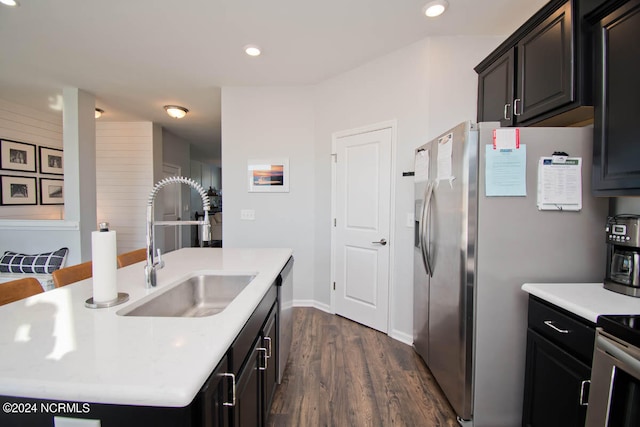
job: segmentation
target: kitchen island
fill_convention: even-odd
[[[12,396],[18,399],[41,399],[60,402],[80,402],[79,406],[66,408],[90,410],[98,404],[169,408],[185,408],[191,405],[213,371],[225,357],[234,342],[267,294],[271,294],[279,274],[291,256],[291,249],[250,249],[186,248],[164,255],[165,267],[157,271],[157,288],[145,289],[144,262],[117,269],[118,292],[130,294],[127,303],[108,308],[94,309],[85,307],[85,301],[92,297],[92,280],[88,279],[7,305],[0,308],[0,396]],[[195,274],[250,275],[255,277],[222,312],[211,316],[192,318],[122,316],[131,308]],[[25,413],[23,421],[30,418]]]

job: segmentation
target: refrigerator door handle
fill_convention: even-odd
[[[431,265],[428,247],[429,243],[429,237],[428,235],[431,212],[430,206],[433,194],[434,185],[433,181],[427,185],[425,192],[425,200],[423,207],[421,218],[421,250],[423,261],[427,273],[431,278],[433,275],[433,271]]]

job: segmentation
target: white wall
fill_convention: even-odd
[[[295,273],[294,300],[312,303],[314,298],[313,291],[315,241],[314,236],[314,147],[312,89],[302,88],[222,88],[222,164],[222,179],[224,183],[223,220],[223,247],[289,247],[293,249],[296,264]],[[289,158],[290,176],[290,193],[248,193],[247,160],[252,159],[274,159]],[[242,208],[255,210],[255,221],[239,220]]]
[[[154,183],[153,168],[153,124],[149,122],[96,122],[96,170],[97,218],[98,222],[109,222],[111,230],[115,230],[117,234],[117,244],[118,254],[145,247],[146,242],[145,222],[147,200]]]
[[[501,42],[502,38],[492,37],[437,37],[423,40],[323,83],[316,87],[316,203],[317,207],[315,231],[317,238],[315,268],[314,297],[321,303],[329,304],[330,298],[330,241],[318,238],[330,234],[330,184],[331,177],[329,157],[332,133],[393,119],[397,119],[396,175],[395,226],[395,240],[392,244],[394,264],[390,302],[390,335],[411,343],[413,324],[412,316],[413,228],[407,226],[407,215],[414,213],[413,178],[401,176],[403,171],[413,171],[413,149],[463,120],[476,120],[477,76],[473,67]]]
[[[224,88],[222,94],[222,151],[224,190],[224,246],[293,246],[297,254],[295,299],[299,302],[309,300],[317,307],[328,308],[330,304],[331,280],[330,238],[331,226],[331,139],[333,133],[393,119],[397,120],[396,185],[396,218],[393,251],[395,265],[392,275],[390,318],[390,335],[411,342],[412,332],[413,229],[406,226],[407,214],[413,213],[413,180],[402,176],[402,171],[413,171],[413,149],[459,122],[476,119],[477,77],[472,68],[502,41],[503,37],[438,37],[423,40],[310,88]],[[288,155],[291,160],[292,192],[288,195],[246,193],[246,159],[251,157]],[[240,209],[256,209],[256,222],[239,220]]]

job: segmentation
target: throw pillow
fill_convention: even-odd
[[[0,261],[0,272],[9,273],[27,273],[50,274],[54,271],[64,266],[69,249],[65,247],[53,252],[30,255],[28,254],[22,254],[10,251],[5,251]]]

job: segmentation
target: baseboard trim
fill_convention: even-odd
[[[320,310],[325,312],[333,314],[329,305],[320,303],[314,300],[294,300],[293,302],[293,306],[296,307],[312,307]]]
[[[411,335],[407,334],[404,332],[396,330],[392,330],[388,335],[392,338],[396,340],[406,344],[410,346],[413,345],[413,338]]]
[[[320,303],[314,300],[293,300],[293,307],[312,307],[331,314],[335,314],[331,309],[330,305]],[[413,337],[410,335],[404,332],[396,330],[392,330],[391,332],[387,334],[391,338],[410,346],[413,345]]]

